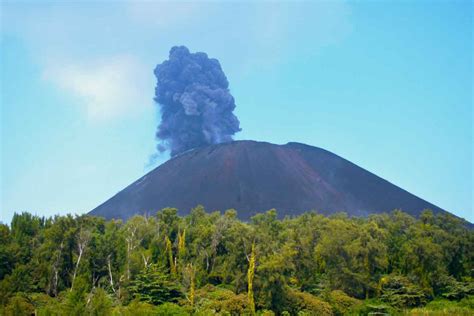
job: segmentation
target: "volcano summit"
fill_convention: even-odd
[[[115,218],[126,219],[136,214],[153,214],[158,210],[167,207],[177,207],[180,214],[187,214],[194,206],[202,205],[209,211],[217,210],[224,211],[231,208],[238,210],[239,219],[248,219],[256,213],[275,208],[280,216],[296,215],[306,211],[315,210],[326,215],[343,211],[352,216],[363,216],[400,209],[416,217],[425,209],[430,209],[435,213],[446,211],[402,189],[358,166],[326,150],[299,143],[290,143],[283,145],[252,141],[235,141],[193,149],[176,156],[150,172],[90,212],[91,215],[102,216],[108,219]]]

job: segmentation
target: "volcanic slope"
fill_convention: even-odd
[[[416,217],[425,209],[430,209],[436,213],[445,211],[338,156],[326,150],[299,143],[290,143],[283,145],[252,141],[235,141],[194,149],[174,157],[142,177],[90,212],[91,215],[102,216],[107,219],[116,218],[126,219],[136,214],[153,214],[164,207],[176,207],[181,215],[187,214],[194,206],[202,205],[209,211],[218,210],[222,211],[232,208],[238,210],[239,218],[246,220],[258,212],[266,211],[273,208],[277,209],[279,216],[296,215],[306,211],[315,210],[324,214],[329,214],[343,211],[352,216],[363,216],[400,209]]]

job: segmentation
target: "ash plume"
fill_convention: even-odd
[[[235,101],[228,88],[229,84],[218,60],[212,58],[208,58],[207,54],[202,52],[192,53],[184,46],[176,46],[171,48],[169,55],[169,59],[156,66],[154,73],[157,79],[157,84],[155,90],[155,100],[160,108],[161,120],[155,136],[161,141],[157,148],[161,152],[169,149],[173,156],[190,149],[205,145],[231,141],[234,134],[241,130],[239,121],[233,113],[235,106]]]

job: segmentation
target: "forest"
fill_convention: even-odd
[[[44,218],[27,213],[15,214],[10,225],[0,224],[0,315],[310,315],[473,315],[474,309],[474,231],[455,216],[424,211],[418,219],[398,210],[362,218],[349,217],[342,212],[328,217],[315,212],[279,219],[275,209],[255,215],[248,222],[240,221],[235,210],[208,213],[201,205],[180,217],[176,209],[166,208],[148,216],[135,216],[125,222],[84,215],[78,216],[69,215]]]

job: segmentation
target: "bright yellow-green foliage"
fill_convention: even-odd
[[[193,307],[195,302],[195,272],[193,267],[192,264],[189,264],[188,267],[188,271],[190,280],[189,293],[189,301],[191,306]]]
[[[449,316],[453,315],[460,316],[469,316],[473,315],[474,301],[474,296],[463,299],[459,301],[440,300],[436,300],[429,303],[423,308],[416,308],[411,310],[404,313],[405,315],[418,316]]]
[[[361,301],[352,297],[348,296],[347,294],[340,290],[335,290],[324,296],[324,299],[330,304],[335,315],[344,315],[361,304]]]
[[[173,256],[172,245],[170,240],[167,235],[165,238],[166,244],[166,250],[168,253],[169,264],[171,273],[174,275],[176,274],[176,265]]]
[[[248,275],[247,273],[248,283],[248,303],[249,305],[251,315],[255,314],[255,304],[254,300],[253,283],[255,267],[255,259],[256,261],[255,254],[255,245],[256,244],[252,243],[252,248],[250,257],[249,262]]]
[[[19,316],[24,315],[30,315],[34,313],[34,308],[26,298],[22,296],[15,296],[10,299],[9,303],[4,310],[5,315]]]
[[[249,222],[239,221],[236,210],[209,213],[200,205],[181,218],[173,208],[162,209],[154,216],[134,216],[125,222],[86,216],[57,216],[53,218],[42,218],[26,213],[15,215],[10,226],[0,224],[0,315],[160,315],[365,315],[378,312],[393,315],[474,315],[474,232],[465,223],[449,215],[426,212],[418,219],[399,211],[362,218],[350,218],[344,214],[326,216],[311,212],[292,218],[278,219],[276,210],[257,214]]]
[[[235,294],[232,290],[221,287],[217,287],[209,284],[196,291],[196,296],[195,311],[200,313],[203,315],[211,315],[215,313],[225,315],[226,313],[230,313],[234,315],[240,315],[246,313],[248,304],[246,294]]]
[[[183,234],[178,234],[178,252],[180,256],[180,257],[184,256],[185,248],[185,234],[186,230],[184,229],[182,233]]]
[[[287,309],[293,311],[291,312],[296,313],[299,311],[305,311],[307,314],[312,315],[329,316],[334,315],[333,310],[330,304],[308,293],[297,291],[289,288],[287,296]]]

